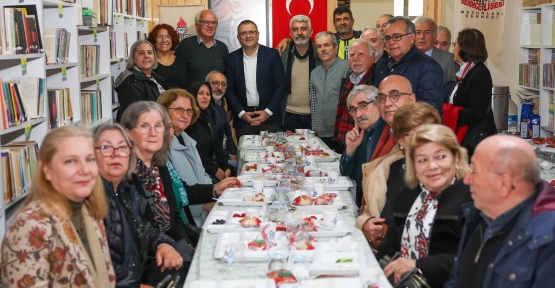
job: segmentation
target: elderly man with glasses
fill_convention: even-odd
[[[229,53],[228,47],[222,42],[214,38],[218,24],[218,20],[215,13],[212,10],[206,9],[197,13],[195,17],[195,26],[198,34],[197,37],[191,37],[183,39],[175,51],[175,55],[184,60],[188,71],[187,86],[196,82],[203,82],[207,74],[212,71],[216,70],[223,73],[225,70],[225,60]]]
[[[373,151],[377,142],[371,140],[379,137],[379,132],[375,132],[383,128],[384,122],[379,120],[380,115],[377,106],[376,98],[378,94],[378,90],[376,87],[363,84],[355,87],[349,94],[347,99],[348,107],[348,112],[355,122],[353,129],[346,134],[346,147],[342,155],[340,162],[340,171],[342,176],[348,176],[356,181],[357,185],[356,194],[356,204],[360,207],[362,198],[362,164],[369,161]]]
[[[415,45],[415,25],[408,18],[400,17],[394,17],[388,21],[385,29],[384,38],[385,46],[390,56],[390,60],[378,63],[376,69],[374,85],[379,86],[383,79],[391,75],[399,75],[405,77],[409,81],[416,96],[417,100],[426,102],[436,108],[441,116],[442,112],[442,105],[445,94],[443,87],[443,72],[441,67],[436,61],[419,50]]]

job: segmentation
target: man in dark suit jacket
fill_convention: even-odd
[[[285,92],[285,72],[277,50],[258,44],[259,34],[256,24],[249,20],[243,20],[238,27],[238,39],[241,44],[242,48],[231,53],[226,60],[225,75],[228,81],[228,86],[226,96],[229,105],[234,113],[233,125],[236,130],[237,140],[243,135],[257,134],[261,131],[278,132],[281,128],[281,105]]]

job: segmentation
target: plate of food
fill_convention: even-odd
[[[263,164],[255,162],[248,162],[244,164],[243,167],[241,174],[261,174],[262,172],[262,166]]]
[[[329,177],[325,176],[320,176],[322,177],[306,177],[305,180],[305,184],[310,187],[314,184],[317,183],[321,183],[325,184],[325,187],[326,191],[342,191],[349,190],[349,188],[353,187],[353,184],[349,177],[343,176],[339,176],[335,182],[331,183],[330,184]]]
[[[327,192],[321,195],[316,197],[312,197],[307,195],[301,195],[302,191],[295,191],[292,198],[290,200],[291,206],[299,210],[310,211],[314,211],[337,210],[342,208],[346,205],[342,198],[338,192]]]
[[[323,252],[316,250],[313,260],[308,269],[310,270],[311,274],[328,275],[358,275],[360,269],[365,269],[366,267],[365,251],[351,251],[333,252],[329,251]]]
[[[257,208],[251,208],[243,210],[222,211],[220,210],[211,212],[203,225],[203,229],[209,233],[215,234],[225,232],[233,232],[239,229],[244,230],[259,230],[261,226],[268,222],[268,221],[261,209]]]
[[[323,218],[323,214],[309,214],[303,218],[297,219],[301,224],[305,226],[310,235],[320,238],[331,237],[340,237],[348,235],[351,231],[351,226],[346,224],[343,220],[343,217],[339,216],[337,218],[337,222],[334,224],[326,223]],[[324,245],[324,247],[328,247],[328,244],[319,243],[318,245]],[[330,248],[322,248],[328,250]],[[346,246],[346,243],[341,244]]]
[[[241,188],[227,188],[218,199],[217,201],[223,205],[240,206],[263,206],[270,203],[273,198],[275,192],[271,192],[255,193],[253,189],[249,187],[245,187]]]
[[[261,232],[245,232],[241,233],[233,232],[226,232],[218,235],[214,257],[218,259],[222,259],[226,257],[225,252],[228,247],[232,247],[234,253],[235,261],[268,261],[268,252],[278,252],[288,254],[289,250],[289,244],[285,232],[276,232],[274,238],[274,243],[270,244],[269,241],[264,240]]]
[[[265,187],[272,187],[276,185],[277,181],[277,177],[272,174],[266,173],[261,175],[251,174],[239,175],[237,178],[240,180],[244,187],[252,187],[253,185],[253,181],[256,180],[260,180],[264,181],[264,182]]]

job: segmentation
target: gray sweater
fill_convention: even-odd
[[[334,124],[342,82],[350,72],[349,61],[337,58],[326,71],[323,65],[317,66],[312,72],[310,77],[311,91],[311,103],[312,127],[317,133],[319,137],[332,137],[334,132]]]

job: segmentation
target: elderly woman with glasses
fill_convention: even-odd
[[[393,276],[397,284],[404,274],[415,268],[419,269],[432,287],[442,287],[447,281],[454,262],[462,232],[463,224],[462,204],[471,201],[469,188],[463,181],[464,174],[469,170],[466,150],[459,146],[457,139],[453,131],[446,126],[435,124],[424,124],[414,130],[409,139],[408,147],[405,152],[406,160],[405,180],[408,188],[398,193],[397,198],[391,200],[393,218],[389,219],[389,228],[376,253],[377,260],[386,255],[395,258],[394,254],[400,253],[400,257],[392,261],[383,269],[387,277]]]
[[[117,115],[117,121],[119,122],[123,113],[132,103],[143,100],[156,101],[159,95],[167,88],[164,79],[153,71],[157,67],[158,63],[155,48],[149,41],[144,40],[140,40],[131,45],[130,52],[127,62],[126,70],[121,73],[115,81],[114,88],[118,94],[118,98],[120,105]]]
[[[179,42],[179,35],[171,25],[165,24],[158,24],[152,29],[147,38],[149,42],[154,44],[157,57],[158,66],[153,69],[153,71],[162,77],[165,81],[167,89],[174,88],[185,88],[187,84],[188,73],[186,63],[182,57],[178,57],[173,53]]]
[[[150,207],[146,212],[146,218],[153,226],[177,241],[178,248],[181,240],[185,240],[189,244],[196,246],[196,242],[187,224],[194,225],[194,221],[188,208],[188,204],[198,204],[212,202],[228,187],[241,186],[240,182],[237,178],[231,177],[215,185],[205,184],[188,185],[180,180],[167,158],[169,145],[169,131],[170,119],[165,108],[156,103],[148,101],[141,101],[132,104],[122,117],[121,124],[125,129],[134,145],[133,148],[137,157],[133,178],[133,182],[141,195],[147,198]],[[179,201],[184,201],[186,217],[181,218]],[[189,222],[184,224],[183,220]]]
[[[161,233],[142,218],[149,203],[137,193],[135,186],[127,182],[131,178],[137,158],[132,152],[131,143],[124,130],[120,125],[109,123],[96,126],[94,132],[95,157],[97,161],[99,174],[103,183],[108,205],[108,214],[104,219],[109,249],[116,276],[116,287],[137,287],[141,284],[153,286],[160,282],[166,274],[175,273],[187,273],[190,263],[183,263],[183,259],[175,249],[175,241],[170,237]]]
[[[171,135],[171,142],[169,150],[169,157],[180,179],[191,185],[200,184],[211,184],[212,180],[203,167],[200,155],[196,148],[197,143],[184,131],[197,120],[200,114],[200,110],[197,105],[195,99],[188,91],[181,89],[170,89],[161,94],[157,102],[167,109],[173,127],[174,135]],[[193,217],[197,226],[202,227],[206,215],[203,211],[209,208],[203,209],[203,203],[196,205],[189,205]]]

